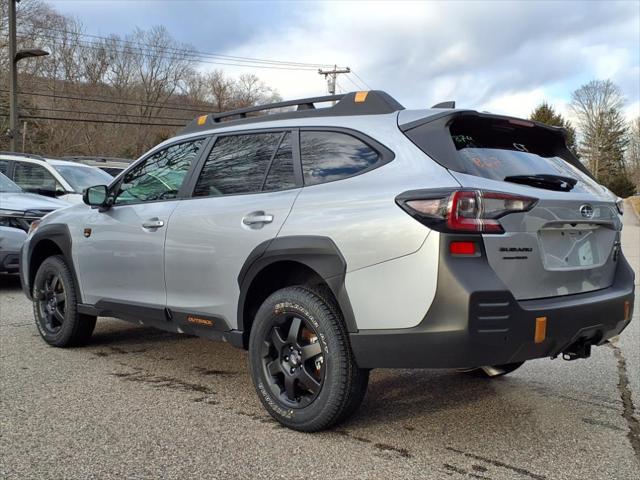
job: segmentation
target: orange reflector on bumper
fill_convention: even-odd
[[[624,315],[623,320],[625,321],[629,320],[630,314],[630,309],[631,311],[630,304],[630,300],[629,302],[628,300],[624,302]]]
[[[534,340],[536,344],[542,343],[545,340],[546,336],[547,317],[536,317],[535,328]]]

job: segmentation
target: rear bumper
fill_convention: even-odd
[[[438,276],[438,290],[431,308],[420,324],[414,328],[393,330],[361,330],[350,335],[353,352],[360,368],[460,368],[503,364],[559,355],[571,345],[582,340],[594,345],[600,345],[624,330],[632,316],[634,297],[634,273],[622,254],[619,259],[614,282],[609,288],[592,292],[537,300],[517,301],[492,271],[483,257],[475,259],[458,259],[441,257]],[[533,341],[537,317],[547,317],[546,339],[540,343]],[[448,245],[441,245],[441,251],[448,251]],[[453,238],[445,236],[443,242],[450,242]]]

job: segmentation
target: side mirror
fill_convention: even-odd
[[[106,202],[108,197],[108,190],[107,186],[103,185],[98,185],[92,186],[84,190],[83,195],[83,202],[88,205],[92,207],[102,207],[106,206]]]

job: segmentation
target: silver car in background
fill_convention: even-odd
[[[43,216],[60,208],[67,207],[68,203],[59,200],[25,192],[17,185],[0,172],[0,273],[16,273],[19,269],[19,256],[20,250],[26,238],[32,222],[40,220]]]

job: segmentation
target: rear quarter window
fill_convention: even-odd
[[[346,133],[329,131],[300,131],[300,140],[301,160],[305,186],[329,182],[350,177],[384,164],[382,154],[360,139]]]

